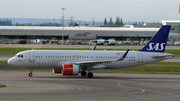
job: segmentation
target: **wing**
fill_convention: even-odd
[[[88,61],[78,62],[73,63],[79,65],[82,64],[98,64],[111,62],[122,61],[125,59],[129,51],[129,48],[122,57],[117,60],[107,60],[93,61]]]

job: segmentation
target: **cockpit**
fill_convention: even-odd
[[[23,58],[23,55],[19,55],[21,54],[17,55],[16,56],[16,57],[21,58]]]

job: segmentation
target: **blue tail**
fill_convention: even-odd
[[[153,52],[162,52],[162,54],[165,50],[166,45],[169,34],[170,28],[172,26],[168,25],[163,25],[159,30],[151,39],[146,46],[145,46],[140,50],[138,51]]]

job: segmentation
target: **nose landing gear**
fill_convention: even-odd
[[[33,73],[33,69],[31,69],[29,74],[27,75],[30,77],[32,77],[33,76],[32,71]]]

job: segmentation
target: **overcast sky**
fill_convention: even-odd
[[[1,3],[0,10],[0,17],[21,18],[43,18],[58,19],[62,17],[62,12],[61,8],[66,8],[65,13],[65,18],[69,20],[72,15],[74,18],[74,20],[88,21],[92,21],[93,17],[95,18],[95,21],[104,21],[104,17],[105,18],[109,19],[111,16],[115,22],[116,16],[117,16],[122,18],[124,22],[133,21],[140,21],[145,20],[143,21],[148,22],[166,20],[180,20],[180,14],[178,14],[179,4],[179,0],[1,0],[0,3]]]

